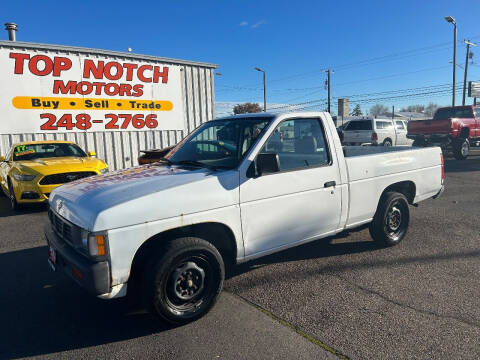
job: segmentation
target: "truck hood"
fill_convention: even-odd
[[[56,174],[56,173],[80,171],[101,169],[105,167],[103,161],[94,158],[84,157],[86,158],[78,157],[62,157],[60,158],[48,158],[25,161],[17,161],[18,167],[24,170],[26,169],[30,169],[43,175]]]
[[[181,166],[168,166],[155,163],[83,179],[63,185],[52,191],[49,202],[52,209],[68,220],[85,229],[92,231],[106,230],[174,217],[231,205],[238,204],[238,185],[239,179],[238,172],[233,170],[223,171],[215,171],[203,168],[189,168]]]

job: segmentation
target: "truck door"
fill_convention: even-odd
[[[240,174],[240,202],[244,243],[246,256],[271,250],[304,240],[311,239],[336,230],[339,225],[341,209],[341,189],[335,187],[340,185],[339,167],[334,152],[328,145],[334,143],[329,141],[320,118],[296,118],[282,121],[264,143],[260,153],[271,152],[277,153],[280,161],[280,171],[249,179],[243,169]]]
[[[406,145],[407,143],[407,136],[406,138],[407,132],[407,128],[402,120],[395,120],[396,143],[396,144],[397,145]]]
[[[480,136],[480,108],[476,108],[474,109],[475,123],[475,132],[474,137],[479,138]]]

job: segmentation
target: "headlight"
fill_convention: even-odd
[[[14,174],[14,178],[18,181],[29,181],[33,180],[36,176],[37,175],[21,174]]]
[[[107,234],[104,232],[95,233],[91,233],[87,231],[82,229],[81,232],[81,237],[82,249],[86,252],[93,257],[101,257],[106,256],[107,252]]]
[[[109,171],[108,167],[105,168],[100,170],[100,173],[103,174],[107,173]]]

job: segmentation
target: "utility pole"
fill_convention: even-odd
[[[465,106],[466,94],[467,74],[468,70],[468,62],[469,56],[470,46],[476,46],[476,44],[471,42],[469,41],[471,40],[464,40],[464,42],[467,46],[466,57],[464,73],[463,95],[462,104],[463,106]]]
[[[450,16],[448,16],[444,19],[448,22],[453,24],[454,26],[454,36],[453,57],[453,73],[452,94],[452,106],[455,106],[455,94],[456,88],[455,90],[456,80],[456,56],[457,30],[457,26],[456,22],[454,18]]]
[[[326,69],[327,75],[327,82],[328,100],[327,110],[330,114],[331,106],[331,76],[330,76],[333,71],[334,70],[329,69],[327,71]]]
[[[394,119],[395,113],[395,108],[396,107],[392,106],[392,121]]]

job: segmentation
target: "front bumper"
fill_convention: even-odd
[[[62,271],[69,277],[91,293],[95,295],[103,295],[111,292],[110,281],[110,267],[108,261],[95,262],[86,258],[73,249],[73,248],[62,240],[53,230],[50,224],[47,224],[44,229],[45,234],[48,245],[56,251],[56,256],[55,269]]]

